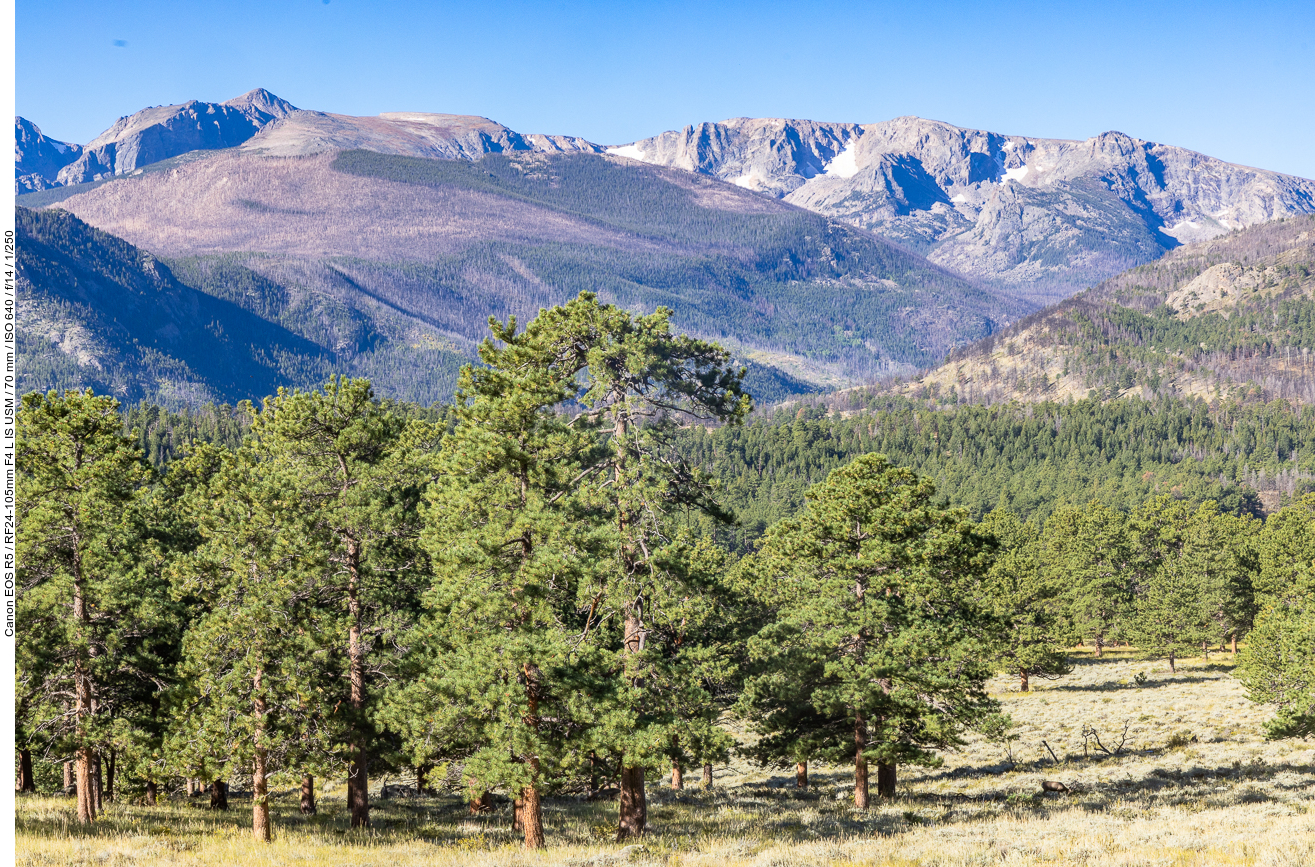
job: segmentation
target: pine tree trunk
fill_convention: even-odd
[[[545,845],[545,841],[540,797],[540,793],[535,785],[530,785],[522,789],[520,800],[522,804],[521,817],[524,840],[524,848],[529,849],[539,849]],[[538,767],[538,758],[531,760],[534,775],[537,779]]]
[[[80,823],[85,824],[94,822],[97,816],[93,791],[94,786],[93,761],[92,749],[88,746],[82,746],[77,750],[76,771],[77,816]]]
[[[253,836],[257,841],[267,843],[271,840],[268,795],[268,785],[266,776],[267,750],[265,739],[265,725],[266,705],[262,688],[263,670],[258,666],[253,676],[253,714],[255,721],[253,737],[252,806],[252,826]]]
[[[210,802],[211,809],[223,811],[228,811],[228,785],[225,781],[216,780],[212,782]]]
[[[253,763],[252,790],[252,828],[254,840],[267,843],[271,840],[270,818],[268,796],[268,785],[266,773],[266,750],[257,748]]]
[[[645,770],[641,767],[632,767],[625,764],[629,757],[624,755],[621,759],[618,835],[619,841],[641,836],[646,832],[646,815]],[[635,655],[642,651],[643,637],[640,603],[638,601],[626,608],[624,624],[624,643],[628,654]],[[631,681],[637,686],[642,685],[642,678],[634,677]],[[624,424],[619,432],[624,435]]]
[[[313,775],[305,775],[302,779],[300,791],[300,801],[299,808],[302,815],[315,815],[317,811],[314,788],[314,779]]]
[[[703,777],[702,781],[704,789],[710,789],[713,785],[713,767],[711,763],[705,763],[703,766]]]
[[[890,799],[895,798],[897,779],[897,766],[893,763],[877,763],[877,785],[879,798]]]
[[[591,750],[589,754],[589,775],[588,800],[592,800],[596,797],[599,788],[598,783],[598,767],[599,761],[597,757],[596,751]]]
[[[77,821],[82,824],[90,824],[96,820],[97,814],[95,799],[93,793],[93,750],[84,742],[76,750]],[[75,727],[80,730],[84,727],[92,710],[92,689],[88,662],[79,648],[74,655]],[[88,622],[80,553],[75,546],[73,561],[74,591],[73,614],[76,625],[75,634],[80,648]]]
[[[104,795],[102,765],[102,757],[98,751],[92,751],[93,758],[91,767],[92,779],[92,796],[96,813],[100,816],[104,811]]]
[[[22,749],[20,753],[18,783],[17,791],[35,793],[36,791],[31,753],[29,749]]]
[[[352,829],[369,827],[368,778],[368,766],[369,760],[362,723],[365,701],[365,672],[364,645],[362,639],[362,614],[359,596],[360,588],[360,541],[348,538],[347,545],[349,632],[350,701],[355,714],[349,750],[350,759],[348,783],[348,801]]]
[[[145,788],[145,801],[148,806],[156,806],[158,798],[158,787],[156,782],[152,780],[147,782]]]
[[[797,789],[806,789],[808,786],[808,765],[805,760],[804,762],[798,762],[796,768],[796,780],[795,784]]]
[[[680,761],[678,759],[673,762],[671,780],[671,789],[675,791],[683,790],[683,769]]]
[[[74,770],[75,762],[71,761],[67,761],[63,763],[63,788],[67,790],[74,785],[75,779],[75,774]]]
[[[1172,673],[1176,673],[1176,662],[1174,653],[1171,650],[1168,656],[1168,660]]]
[[[1103,643],[1102,638],[1098,635],[1095,640],[1095,657],[1098,658],[1102,657]]]
[[[854,800],[855,808],[861,810],[869,810],[869,793],[868,766],[865,752],[867,737],[866,721],[861,713],[856,713],[854,730],[855,748],[855,769]]]
[[[1020,670],[1020,692],[1027,692],[1030,690],[1029,679],[1029,673],[1028,669],[1024,668]]]
[[[641,836],[646,832],[646,811],[645,774],[643,767],[627,767],[623,765],[620,775],[618,842]]]
[[[1204,639],[1202,645],[1203,655],[1204,661],[1209,662],[1209,651],[1207,643]]]
[[[1235,630],[1230,637],[1231,645],[1231,655],[1236,656],[1237,652],[1237,634]]]
[[[492,809],[492,795],[489,791],[484,791],[477,797],[472,797],[469,803],[469,815],[478,815],[490,812]],[[515,820],[512,827],[517,827]]]
[[[538,849],[543,847],[545,842],[540,795],[537,785],[540,771],[540,762],[537,755],[531,755],[528,760],[530,772],[530,784],[524,787],[521,793],[522,811],[521,815],[524,845],[525,849]],[[524,663],[521,668],[526,688],[527,712],[523,723],[537,735],[539,725],[538,711],[541,676],[538,667],[529,663]]]
[[[524,815],[523,817],[524,806],[523,795],[514,799],[513,803],[512,830],[515,832],[523,832],[524,828]]]
[[[115,750],[111,750],[106,761],[105,800],[111,802],[115,799],[114,787],[116,774],[117,754]]]
[[[428,764],[422,764],[416,768],[417,783],[416,788],[418,793],[423,794],[430,793],[431,791],[428,785],[428,776],[432,769],[432,765]]]

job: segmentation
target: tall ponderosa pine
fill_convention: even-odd
[[[1249,607],[1245,598],[1250,580],[1229,543],[1238,541],[1231,525],[1239,519],[1220,515],[1212,501],[1192,510],[1186,503],[1163,496],[1144,504],[1129,520],[1129,528],[1137,553],[1139,581],[1129,635],[1142,652],[1151,658],[1167,658],[1171,669],[1176,671],[1176,658],[1205,649],[1235,630],[1233,613]]]
[[[495,338],[480,345],[481,367],[467,366],[461,373],[455,430],[445,441],[437,462],[437,477],[427,496],[423,542],[434,568],[433,586],[424,598],[427,614],[411,635],[409,674],[389,693],[389,723],[403,733],[417,765],[460,757],[473,798],[498,786],[515,793],[517,817],[527,849],[544,846],[541,797],[545,789],[584,760],[589,723],[608,684],[593,681],[607,669],[596,646],[597,613],[581,595],[582,576],[596,569],[599,545],[590,515],[582,513],[574,494],[583,474],[598,461],[599,445],[588,420],[571,421],[556,411],[570,393],[571,381],[544,363],[538,345],[512,321],[491,324]]]
[[[678,424],[689,421],[739,422],[752,406],[742,387],[744,371],[731,369],[729,353],[715,344],[672,333],[668,308],[640,318],[583,293],[567,304],[541,312],[526,328],[525,340],[538,354],[537,363],[562,382],[574,385],[571,396],[583,413],[582,420],[606,433],[607,451],[582,469],[577,494],[583,506],[611,519],[610,560],[584,591],[597,618],[616,638],[621,700],[599,724],[601,738],[620,759],[619,839],[644,834],[647,812],[644,787],[646,770],[665,756],[690,720],[676,713],[665,692],[684,686],[665,662],[675,657],[668,649],[680,637],[682,620],[704,592],[686,581],[686,565],[672,546],[671,516],[690,508],[729,518],[714,501],[710,482],[676,455],[673,443]]]
[[[810,491],[804,513],[775,525],[746,567],[757,576],[757,592],[774,606],[776,619],[752,640],[751,651],[764,668],[745,688],[751,710],[776,702],[778,708],[750,724],[764,737],[773,738],[782,757],[853,761],[855,772],[855,806],[869,807],[868,762],[877,763],[880,795],[894,796],[898,762],[936,762],[930,749],[957,744],[959,731],[993,707],[983,688],[991,672],[990,645],[994,622],[973,600],[980,599],[990,562],[990,547],[961,512],[935,507],[933,484],[908,470],[892,467],[883,456],[867,455],[838,470]]]
[[[1047,520],[1042,531],[1043,556],[1046,572],[1043,580],[1065,585],[1069,588],[1067,605],[1075,630],[1082,639],[1092,639],[1098,658],[1106,646],[1125,630],[1132,602],[1132,571],[1133,553],[1127,530],[1125,517],[1094,500],[1083,508],[1061,507]]]
[[[374,733],[369,717],[374,707],[369,694],[372,649],[377,638],[405,630],[415,612],[428,571],[415,544],[419,532],[418,503],[430,453],[439,434],[431,424],[407,419],[376,399],[367,380],[330,379],[320,391],[288,392],[282,389],[252,416],[251,433],[256,449],[287,478],[288,493],[309,518],[307,539],[322,545],[329,567],[319,588],[321,596],[342,607],[348,687],[344,709],[351,722],[346,745],[349,756],[348,797],[352,828],[369,825],[368,777]]]
[[[19,723],[29,731],[40,728],[60,752],[70,751],[75,760],[78,822],[93,823],[98,812],[100,751],[110,742],[110,720],[118,712],[124,683],[150,677],[143,669],[143,640],[150,637],[167,617],[158,604],[162,587],[138,571],[138,535],[133,518],[135,500],[150,476],[139,449],[123,435],[118,401],[88,391],[25,395],[17,418],[17,619],[20,626],[16,650],[20,707],[29,717]]]
[[[1309,495],[1269,517],[1254,541],[1260,567],[1256,582],[1256,602],[1260,610],[1239,660],[1238,675],[1253,701],[1274,705],[1278,713],[1265,725],[1269,738],[1315,736],[1315,495]]]
[[[996,654],[1001,667],[1019,677],[1020,691],[1029,691],[1031,677],[1050,679],[1070,673],[1072,669],[1066,650],[1075,642],[1075,632],[1065,606],[1068,584],[1043,566],[1040,532],[1034,521],[1024,523],[1011,513],[998,509],[986,516],[980,527],[981,531],[995,538],[999,547],[986,584],[982,605],[996,614],[1002,629]]]
[[[235,772],[252,778],[253,835],[265,843],[271,839],[268,786],[273,772],[326,766],[341,733],[331,723],[333,620],[322,611],[317,596],[326,553],[311,543],[310,520],[289,488],[297,482],[247,448],[221,454],[202,446],[186,462],[216,465],[203,485],[193,488],[189,508],[203,540],[196,550],[176,563],[176,594],[193,601],[203,613],[191,623],[183,642],[184,661],[171,703],[174,722],[165,744],[171,766],[179,772],[222,782]]]

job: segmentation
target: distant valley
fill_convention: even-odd
[[[1030,316],[977,343],[955,351],[945,363],[919,377],[890,384],[885,390],[939,401],[985,403],[1056,401],[1087,398],[1108,399],[1131,395],[1147,399],[1200,397],[1208,401],[1267,402],[1280,399],[1303,406],[1315,404],[1315,215],[1280,220],[1177,248],[1160,260],[1124,272],[1068,300]]]

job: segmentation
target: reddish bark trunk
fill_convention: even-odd
[[[484,791],[477,797],[472,797],[469,802],[468,809],[470,815],[478,815],[490,812],[493,808],[492,795],[489,791]],[[516,822],[514,821],[512,826],[516,827]]]
[[[867,737],[866,721],[861,713],[856,713],[854,732],[855,748],[855,769],[854,800],[855,808],[861,810],[869,810],[869,793],[868,766],[865,752]]]
[[[683,790],[683,769],[679,760],[673,762],[671,781],[671,789],[676,791]]]
[[[545,845],[545,840],[540,799],[540,795],[536,786],[532,785],[522,789],[521,799],[522,807],[521,815],[522,819],[524,845],[525,849],[539,849]],[[531,763],[534,767],[534,772],[537,778],[538,764],[538,759],[532,759]]]
[[[268,843],[271,838],[267,779],[266,774],[267,752],[264,735],[265,725],[266,703],[263,696],[263,671],[258,667],[253,676],[253,713],[255,720],[253,737],[252,814],[252,826],[253,836],[257,841]]]
[[[29,749],[21,749],[18,766],[18,776],[16,790],[20,792],[30,792],[35,793],[36,789],[31,754]]]
[[[1028,692],[1030,688],[1029,681],[1029,671],[1025,668],[1020,670],[1020,692]]]
[[[93,750],[84,743],[76,749],[77,820],[82,824],[89,824],[95,821],[97,814],[96,804],[93,792]],[[91,713],[93,697],[88,663],[82,651],[78,648],[75,652],[74,667],[75,714],[75,726],[81,731]],[[75,631],[80,649],[88,619],[80,555],[75,549],[73,560],[74,595],[73,604],[73,616],[76,624]]]
[[[890,799],[895,797],[897,778],[897,772],[896,765],[892,763],[879,763],[877,767],[877,785],[879,798]]]
[[[618,841],[642,836],[646,830],[646,812],[645,773],[642,767],[623,767],[620,774]]]
[[[806,761],[797,763],[796,772],[796,788],[802,789],[806,789],[808,785],[808,765]]]
[[[153,781],[147,781],[145,788],[145,801],[148,806],[156,806],[158,798],[158,785]]]
[[[705,763],[703,766],[703,788],[711,788],[713,784],[713,767],[711,763]]]
[[[359,541],[349,538],[347,542],[346,563],[348,571],[349,654],[350,700],[355,716],[349,751],[350,759],[347,792],[351,828],[365,828],[369,826],[368,774],[369,758],[361,721],[365,705],[365,665],[362,635],[362,610],[360,600],[360,562],[361,550]]]
[[[1231,636],[1231,653],[1234,657],[1237,652],[1237,635],[1235,631]]]
[[[299,808],[302,815],[315,815],[317,811],[314,787],[314,779],[312,775],[305,775],[302,779],[300,791],[300,797]]]
[[[106,769],[105,790],[105,801],[113,802],[115,797],[114,788],[116,774],[117,756],[115,750],[111,750],[105,764]]]

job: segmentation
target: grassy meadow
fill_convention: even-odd
[[[528,854],[510,827],[510,806],[487,817],[471,817],[457,794],[411,799],[372,799],[372,827],[367,833],[349,830],[343,785],[319,792],[319,816],[300,817],[294,788],[280,790],[273,802],[274,842],[266,847],[251,840],[249,803],[236,798],[227,814],[192,807],[180,796],[153,808],[120,802],[108,806],[104,820],[87,830],[74,825],[73,799],[22,795],[16,815],[18,865],[225,865],[323,864],[329,867],[409,867],[417,865],[553,865],[589,867],[624,864],[790,867],[817,865],[1167,865],[1315,865],[1315,743],[1297,741],[1265,742],[1261,726],[1269,711],[1247,701],[1226,654],[1179,662],[1178,672],[1115,650],[1099,660],[1079,654],[1074,673],[1058,680],[1033,682],[1033,692],[1020,694],[1015,678],[998,677],[989,685],[1016,725],[1011,757],[1004,745],[975,738],[933,770],[901,766],[897,796],[865,813],[852,810],[852,776],[848,768],[811,768],[809,790],[795,790],[793,773],[765,771],[736,762],[717,770],[714,788],[672,792],[654,781],[649,784],[650,835],[637,845],[614,844],[616,804],[548,799],[543,806],[549,848]],[[1043,779],[1064,782],[1071,793],[1041,793]],[[1094,727],[1108,754],[1083,732]]]

